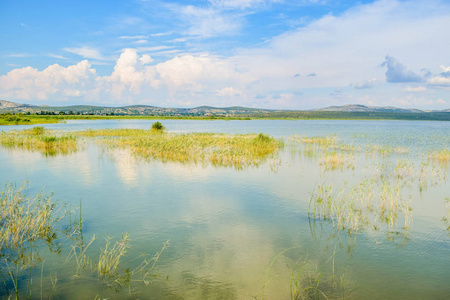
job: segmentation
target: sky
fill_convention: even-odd
[[[439,110],[450,108],[450,0],[390,0],[370,1],[324,0],[189,0],[185,1],[123,0],[94,1],[0,0],[0,99],[36,105],[88,105],[119,106],[143,104],[165,107],[193,107],[205,105],[219,107],[240,106],[277,109],[303,110],[336,105],[355,104]]]

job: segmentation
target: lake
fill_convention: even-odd
[[[284,147],[260,165],[240,168],[214,166],[210,164],[143,159],[124,148],[108,148],[88,139],[79,150],[65,154],[47,155],[38,151],[0,146],[0,183],[27,184],[27,194],[54,193],[53,198],[74,208],[82,206],[83,238],[87,244],[94,234],[97,238],[85,252],[95,263],[106,242],[104,237],[112,237],[111,247],[118,238],[128,231],[130,240],[128,252],[121,265],[123,269],[138,267],[144,252],[151,256],[161,250],[165,242],[169,241],[145,282],[136,279],[129,285],[108,287],[95,272],[86,270],[76,276],[76,264],[67,258],[71,250],[69,240],[63,245],[61,254],[52,253],[43,247],[40,251],[44,263],[19,278],[21,293],[26,295],[30,277],[35,278],[30,298],[40,298],[40,290],[54,299],[300,299],[448,299],[450,295],[450,186],[448,181],[449,161],[433,158],[431,153],[450,148],[450,122],[400,121],[293,121],[271,120],[229,121],[160,120],[169,132],[264,133],[284,141]],[[78,120],[42,126],[52,130],[78,131],[87,129],[120,128],[149,129],[155,120]],[[2,131],[30,128],[26,126],[3,126]],[[0,287],[0,296],[8,293]]]

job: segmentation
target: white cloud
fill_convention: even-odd
[[[139,40],[137,40],[132,43],[136,44],[144,44],[148,42],[147,40],[143,39]]]
[[[236,8],[240,9],[249,8],[267,2],[264,0],[209,0],[209,2],[213,5],[218,7],[229,8]]]
[[[14,69],[5,75],[0,77],[0,96],[5,99],[42,100],[47,100],[50,96],[53,99],[67,100],[67,97],[74,96],[74,94],[83,95],[91,88],[96,76],[95,70],[90,68],[90,64],[86,59],[77,64],[65,68],[57,64],[52,65],[41,71],[31,67],[27,67],[19,69]]]
[[[418,86],[420,87],[408,87],[404,89],[403,90],[403,91],[408,92],[423,92],[427,90],[427,88],[422,86]]]
[[[241,20],[240,16],[212,8],[204,8],[192,6],[174,6],[173,9],[177,12],[179,12],[181,18],[185,24],[189,24],[185,34],[202,37],[204,38],[222,35],[228,35],[233,34],[238,31],[241,27],[242,20]]]
[[[55,58],[59,59],[66,60],[67,58],[61,55],[53,54],[50,53],[46,55],[49,57]]]
[[[372,79],[361,82],[353,85],[355,89],[369,89],[373,87],[374,85],[378,83],[378,82],[376,78],[372,78]]]
[[[138,39],[136,40],[144,39],[148,38],[148,36],[140,35],[136,35],[138,36],[121,36],[117,38],[122,39]]]
[[[218,90],[217,91],[217,95],[220,96],[237,96],[242,94],[243,93],[239,90],[235,89],[232,87],[228,87]]]
[[[77,47],[75,48],[64,48],[63,50],[83,57],[87,59],[104,60],[108,60],[102,56],[99,51],[99,50],[93,48],[87,47]]]
[[[6,57],[17,58],[21,58],[33,56],[31,54],[23,53],[12,53],[14,54],[10,54],[6,55]]]
[[[450,86],[450,78],[448,77],[437,76],[429,79],[428,82],[430,85],[443,86]]]

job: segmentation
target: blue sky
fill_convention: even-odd
[[[305,109],[353,103],[368,105],[442,109],[450,107],[450,12],[450,3],[446,1],[401,1],[285,0],[135,1],[24,1],[0,0],[0,99],[39,105],[62,105],[85,104],[115,106],[142,104],[171,107],[189,107],[208,105],[224,107],[238,105],[252,107],[290,109]]]

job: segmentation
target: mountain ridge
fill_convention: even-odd
[[[56,106],[22,104],[5,100],[0,100],[0,113],[32,113],[32,114],[45,112],[58,114],[62,112],[66,114],[89,114],[100,115],[104,114],[125,115],[199,115],[197,116],[208,115],[227,116],[253,114],[269,114],[275,112],[279,113],[304,112],[344,112],[348,113],[357,112],[375,113],[379,112],[386,113],[435,113],[450,112],[450,108],[442,110],[428,110],[411,108],[411,109],[393,107],[391,106],[380,107],[376,106],[369,106],[358,104],[348,104],[340,106],[332,106],[308,110],[295,110],[271,109],[251,108],[239,106],[222,107],[202,106],[191,108],[181,108],[163,107],[144,105],[133,105],[117,107],[86,105]]]

